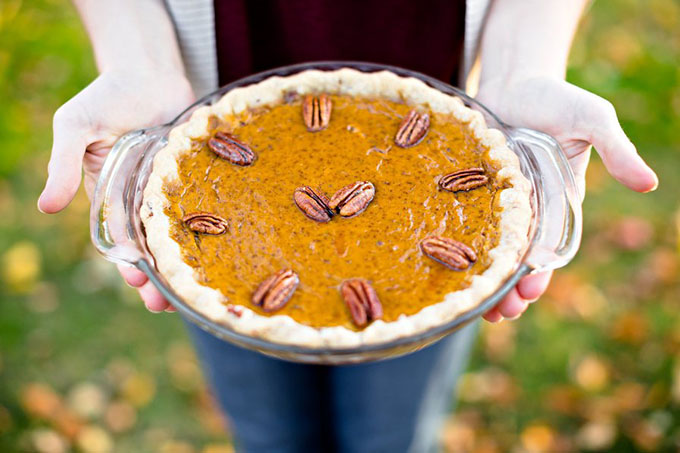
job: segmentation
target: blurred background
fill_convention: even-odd
[[[589,167],[583,247],[576,260],[556,275],[549,292],[518,321],[484,326],[469,369],[461,381],[459,406],[442,430],[442,444],[447,452],[550,452],[595,451],[636,452],[680,451],[680,44],[680,2],[676,0],[612,0],[595,2],[582,24],[571,58],[569,80],[612,101],[630,138],[661,176],[659,190],[647,195],[634,194],[613,182],[596,156]],[[54,216],[42,215],[36,209],[51,145],[51,120],[54,110],[87,84],[97,75],[87,38],[70,3],[65,0],[0,1],[0,368],[0,451],[66,452],[141,451],[216,453],[231,452],[230,437],[202,381],[199,368],[178,316],[171,314],[153,315],[145,310],[133,291],[122,283],[114,268],[95,255],[88,238],[88,201],[82,192],[66,211]]]

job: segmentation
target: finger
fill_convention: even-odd
[[[82,160],[88,144],[85,138],[89,133],[88,128],[78,115],[77,110],[68,102],[55,113],[53,123],[53,143],[50,160],[48,166],[48,176],[46,184],[38,202],[38,208],[44,213],[55,213],[63,209],[69,204],[76,194],[81,181]]]
[[[123,278],[128,285],[137,288],[143,285],[148,281],[148,277],[141,271],[135,268],[119,264],[117,267]]]
[[[515,319],[523,313],[527,307],[528,303],[519,296],[516,288],[513,288],[497,306],[497,310],[504,318]]]
[[[626,135],[619,123],[614,107],[607,101],[597,97],[597,107],[592,109],[591,120],[591,128],[589,136],[589,140],[600,155],[609,173],[617,180],[631,189],[640,192],[648,192],[656,189],[658,185],[658,177],[637,152],[636,148]]]
[[[175,307],[169,304],[168,308],[164,310],[168,313],[173,313],[177,311]]]
[[[504,317],[500,314],[495,306],[484,314],[483,317],[485,320],[491,323],[495,323],[500,322],[503,318]]]
[[[532,302],[536,300],[545,292],[552,277],[552,271],[545,272],[531,275],[522,278],[519,282],[516,287],[519,296],[527,301]]]
[[[145,304],[146,308],[150,311],[155,313],[159,313],[167,309],[169,305],[165,299],[150,281],[143,285],[138,289],[139,293]]]

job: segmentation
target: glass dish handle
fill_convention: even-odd
[[[566,265],[574,256],[579,248],[582,232],[582,218],[581,197],[568,161],[556,140],[548,135],[534,130],[523,128],[510,129],[510,139],[513,144],[526,150],[526,160],[522,163],[533,168],[531,172],[538,176],[533,182],[538,220],[534,238],[524,262],[531,267],[533,273],[555,269]]]
[[[98,252],[108,260],[120,264],[136,265],[144,256],[140,246],[139,237],[133,226],[129,224],[129,210],[134,208],[134,182],[148,144],[158,136],[160,127],[130,132],[121,137],[115,144],[106,159],[95,187],[90,214],[90,228],[91,238]]]

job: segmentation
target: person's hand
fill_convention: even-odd
[[[56,111],[53,122],[53,143],[46,185],[38,201],[38,208],[45,213],[55,213],[65,208],[74,197],[80,185],[82,172],[87,195],[91,195],[105,159],[116,140],[122,135],[132,130],[163,123],[173,118],[195,99],[189,82],[180,74],[145,73],[141,72],[104,72],[88,86]],[[173,310],[142,272],[135,269],[119,266],[119,270],[128,284],[137,288],[148,309],[155,312]]]
[[[480,87],[477,98],[508,124],[536,129],[551,135],[558,141],[568,158],[575,175],[581,196],[585,195],[585,173],[590,155],[591,145],[595,147],[610,174],[627,187],[638,192],[648,192],[654,190],[658,184],[657,176],[638,154],[636,149],[620,126],[615,110],[611,103],[600,97],[561,80],[545,77],[535,77],[509,81],[495,80],[484,82]],[[505,318],[516,319],[527,309],[529,303],[538,299],[545,291],[551,278],[551,271],[524,277],[504,299],[483,316],[487,321],[497,322]]]

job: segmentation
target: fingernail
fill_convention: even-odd
[[[652,191],[658,190],[657,189],[659,185],[659,180],[657,175],[655,174],[657,173],[653,173],[654,177],[654,186],[650,189],[650,193]]]
[[[37,204],[37,208],[41,213],[46,214],[41,208],[40,205],[42,197],[42,193],[38,199]]]
[[[146,307],[148,311],[149,311],[155,314],[163,313],[164,310],[155,310],[148,307]]]

